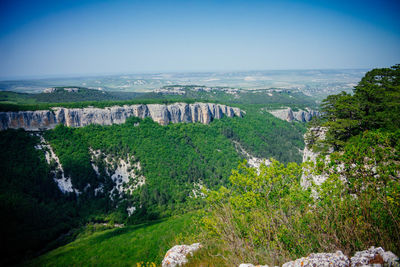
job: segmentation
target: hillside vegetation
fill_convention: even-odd
[[[242,262],[250,262],[257,264],[277,265],[316,252],[331,252],[341,250],[348,255],[371,246],[380,246],[397,254],[400,254],[400,131],[398,123],[398,113],[400,89],[399,84],[399,65],[387,69],[379,69],[368,72],[356,88],[353,95],[342,94],[328,97],[325,103],[326,117],[319,123],[330,128],[330,138],[324,144],[335,146],[336,150],[327,158],[321,155],[313,169],[313,175],[325,173],[327,180],[320,186],[314,184],[307,189],[300,186],[302,167],[294,163],[285,165],[274,160],[271,166],[262,166],[259,172],[242,164],[233,172],[228,185],[208,194],[208,205],[204,212],[204,216],[200,225],[203,230],[197,238],[207,245],[201,254],[192,259],[192,264],[207,262],[211,265],[236,265]],[[353,115],[361,118],[357,123]],[[339,144],[333,136],[338,135]]]
[[[34,148],[38,141],[37,137],[32,136],[23,131],[6,131],[0,133],[0,167],[1,171],[0,188],[0,208],[2,216],[0,231],[1,241],[1,252],[3,256],[0,263],[5,264],[25,257],[34,255],[38,248],[42,249],[49,243],[76,225],[77,212],[75,203],[70,201],[70,197],[62,194],[49,174],[50,168],[45,161],[43,153]]]
[[[66,176],[70,176],[73,186],[82,193],[78,196],[73,193],[62,194],[54,181],[52,171],[57,165],[53,160],[49,166],[44,159],[44,151],[35,149],[39,142],[39,137],[21,130],[9,130],[0,132],[1,148],[1,180],[0,195],[4,200],[0,211],[7,215],[1,229],[5,247],[2,251],[6,253],[3,259],[6,263],[28,258],[73,240],[78,232],[88,223],[114,223],[135,224],[182,213],[202,207],[202,198],[193,198],[193,190],[199,184],[207,188],[217,188],[222,185],[226,185],[232,169],[245,157],[236,147],[236,143],[253,156],[264,158],[274,157],[284,162],[301,161],[301,150],[304,145],[302,136],[305,131],[305,125],[298,123],[290,123],[277,119],[262,109],[265,105],[239,105],[247,114],[242,118],[225,118],[213,121],[210,125],[184,123],[162,126],[149,119],[130,118],[125,124],[108,126],[91,125],[83,128],[69,128],[60,125],[54,129],[41,133],[50,144],[60,161]],[[140,162],[142,169],[136,171],[145,177],[146,183],[131,194],[124,194],[115,198],[110,198],[110,192],[115,186],[108,175],[103,172],[98,176],[92,166],[91,150],[99,150],[112,159],[134,157],[136,162]],[[127,208],[134,206],[136,210],[131,217],[127,216]],[[104,185],[102,194],[96,194],[95,190],[100,184]],[[71,103],[71,105],[78,105],[83,103]],[[110,105],[110,101],[103,104]],[[99,166],[105,167],[96,161]]]
[[[205,247],[190,258],[189,266],[230,266],[245,262],[260,264],[277,265],[313,252],[331,252],[341,250],[348,255],[371,246],[381,246],[399,255],[400,241],[400,128],[398,124],[399,83],[398,66],[387,69],[380,69],[369,72],[356,88],[353,95],[343,94],[328,97],[324,102],[325,117],[311,124],[329,127],[328,137],[321,146],[334,147],[335,151],[327,158],[322,154],[315,164],[310,163],[314,175],[324,173],[329,178],[320,186],[313,184],[307,189],[301,186],[303,168],[299,151],[304,145],[302,136],[306,127],[299,123],[289,123],[275,118],[265,111],[266,104],[236,104],[247,113],[243,118],[226,118],[207,124],[171,124],[163,127],[148,119],[130,118],[125,124],[102,127],[94,125],[81,128],[58,127],[43,134],[58,156],[66,174],[70,175],[74,186],[84,193],[78,197],[73,194],[61,195],[51,177],[47,176],[50,167],[34,146],[38,142],[37,138],[22,131],[6,131],[1,133],[3,142],[2,163],[8,174],[3,180],[1,196],[10,200],[15,195],[20,197],[3,208],[2,212],[12,212],[2,228],[9,244],[7,252],[14,256],[41,244],[49,249],[75,239],[75,241],[51,251],[29,262],[30,266],[98,265],[111,266],[128,266],[142,262],[159,264],[166,251],[175,244],[201,242]],[[97,195],[92,191],[95,186],[109,179],[104,173],[98,176],[91,165],[90,150],[99,150],[112,157],[125,157],[132,154],[141,164],[140,174],[146,176],[146,183],[129,195],[118,198],[109,198],[108,192],[114,185],[105,183],[105,194]],[[270,166],[261,165],[259,170],[247,166],[243,154],[237,151],[235,142],[254,157],[273,158]],[[32,217],[32,221],[23,221],[26,210],[36,208],[45,215],[41,218]],[[205,188],[206,199],[193,197],[194,184],[200,184]],[[35,243],[12,243],[17,230]],[[49,241],[70,229],[69,238],[61,239],[51,247]],[[49,220],[43,229],[48,231],[49,235],[37,235],[41,229],[40,219]],[[36,200],[44,183],[49,184],[43,200]],[[137,207],[132,216],[127,216],[126,207]],[[116,223],[125,223],[125,228],[109,229]],[[30,174],[36,178],[29,184],[23,184]],[[23,154],[7,152],[18,146]],[[153,221],[167,216],[174,216],[163,221]],[[178,215],[197,210],[196,214]],[[66,212],[57,213],[59,206]],[[11,228],[12,223],[21,228]],[[2,190],[13,192],[8,195]]]
[[[350,137],[357,135],[367,130],[383,129],[393,131],[400,128],[400,65],[396,65],[390,68],[375,69],[366,73],[366,74],[355,88],[353,94],[342,93],[337,95],[332,95],[326,98],[323,102],[322,108],[324,115],[324,121],[323,125],[329,127],[327,142],[337,148],[342,147]]]
[[[149,119],[142,120],[137,118],[131,118],[124,124],[105,127],[93,125],[82,128],[69,128],[62,126],[47,132],[45,136],[58,155],[66,173],[71,176],[73,184],[82,192],[89,182],[94,189],[100,181],[92,167],[89,153],[90,149],[99,150],[115,158],[134,154],[136,160],[141,164],[143,174],[146,178],[146,184],[134,191],[133,195],[126,196],[124,204],[118,205],[124,214],[127,206],[132,205],[136,207],[141,206],[131,219],[155,218],[168,215],[177,210],[185,210],[191,207],[185,202],[193,189],[194,183],[203,185],[212,188],[226,183],[231,171],[243,157],[236,151],[233,141],[240,142],[245,149],[256,156],[265,158],[274,157],[286,162],[293,161],[301,162],[301,154],[297,151],[303,147],[302,135],[304,131],[302,124],[291,124],[278,120],[268,113],[260,113],[255,109],[248,108],[248,114],[243,118],[225,118],[213,121],[210,125],[194,124],[171,124],[167,126],[161,126]]]
[[[135,98],[143,95],[142,93],[128,92],[112,92],[102,91],[94,89],[90,89],[82,87],[76,87],[71,86],[67,87],[53,87],[51,92],[33,93],[20,93],[8,91],[0,91],[0,104],[18,104],[23,105],[23,104],[46,103],[60,103],[73,102],[92,101],[127,100]]]
[[[163,221],[156,221],[148,223],[120,228],[84,233],[74,241],[67,245],[54,250],[36,259],[29,262],[25,262],[23,266],[136,266],[137,262],[141,266],[159,266],[166,252],[180,237],[182,233],[189,234],[194,231],[193,226],[193,214],[187,214],[180,217],[173,217]]]
[[[19,93],[7,91],[0,91],[0,111],[41,110],[47,110],[53,107],[80,108],[91,106],[101,108],[115,105],[150,104],[158,103],[163,104],[178,102],[192,103],[197,102],[205,102],[220,103],[230,105],[244,104],[248,105],[259,104],[270,109],[289,106],[296,109],[308,107],[313,108],[318,108],[314,99],[298,91],[282,90],[262,90],[252,91],[233,89],[237,93],[232,94],[222,90],[221,88],[216,87],[210,92],[195,90],[199,86],[177,85],[181,89],[183,94],[177,95],[166,89],[167,94],[153,92],[143,93],[131,92],[103,91],[79,87],[55,87],[53,92],[45,93]]]

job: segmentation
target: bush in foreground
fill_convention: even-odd
[[[400,245],[400,183],[399,179],[400,173],[399,132],[389,133],[376,131],[364,133],[351,139],[342,151],[332,154],[329,160],[322,160],[315,170],[325,172],[329,178],[320,186],[314,185],[306,190],[300,186],[301,166],[291,162],[286,166],[274,160],[270,166],[261,166],[259,172],[255,169],[246,167],[243,162],[230,178],[231,185],[229,189],[224,187],[208,193],[208,206],[202,219],[203,233],[203,241],[209,249],[207,257],[217,257],[227,265],[248,262],[275,265],[315,252],[333,252],[340,249],[348,255],[371,246],[381,246],[398,254]]]

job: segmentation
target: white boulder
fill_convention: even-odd
[[[186,257],[188,256],[186,255],[193,255],[193,251],[194,252],[198,250],[202,247],[200,243],[195,243],[191,245],[177,245],[171,248],[166,254],[162,262],[162,267],[170,267],[181,266],[187,263],[188,261]]]
[[[303,267],[326,266],[348,267],[350,263],[349,259],[340,251],[335,252],[337,253],[313,253],[306,257],[301,258],[294,261],[288,262],[282,265],[282,267]]]
[[[381,247],[376,248],[372,246],[372,247],[367,250],[356,252],[355,254],[351,259],[351,267],[362,266],[396,266],[396,267],[400,266],[399,258],[393,253],[389,251],[385,252]]]

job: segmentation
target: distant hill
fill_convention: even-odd
[[[31,94],[27,93],[20,93],[8,91],[0,91],[0,103],[13,104],[23,104],[46,103],[62,103],[69,102],[92,101],[124,100],[128,100],[136,98],[143,95],[143,93],[129,92],[111,92],[103,91],[95,89],[91,89],[82,87],[76,87],[71,86],[67,87],[59,87],[47,88],[41,93],[35,93]]]

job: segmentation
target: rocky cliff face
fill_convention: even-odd
[[[132,105],[116,106],[104,108],[95,108],[91,107],[83,108],[67,108],[57,107],[50,110],[30,111],[8,112],[0,112],[0,130],[5,130],[9,128],[15,129],[22,128],[26,130],[33,131],[50,129],[54,128],[57,124],[63,124],[70,127],[82,127],[91,124],[108,125],[125,123],[126,119],[133,116],[141,118],[150,117],[156,122],[162,125],[166,125],[170,123],[185,122],[199,122],[205,124],[209,123],[215,119],[219,119],[225,116],[229,117],[242,116],[242,111],[238,108],[229,107],[224,105],[209,103],[195,103],[193,104],[179,103],[168,105],[157,104],[139,105]]]
[[[305,147],[303,153],[303,163],[307,162],[311,162],[315,164],[320,153],[313,151],[312,146],[314,143],[325,140],[328,129],[329,128],[317,126],[319,127],[314,127],[309,129],[304,136],[305,143]],[[327,173],[323,173],[319,175],[313,174],[309,174],[312,170],[312,166],[307,166],[303,168],[303,174],[301,180],[301,185],[305,188],[309,187],[313,181],[317,185],[321,185],[328,177]],[[328,154],[333,152],[333,148],[328,148]],[[326,160],[330,159],[328,155]]]
[[[318,116],[321,114],[317,111],[313,110],[309,108],[306,108],[306,110],[293,111],[290,107],[287,108],[275,110],[268,110],[269,113],[280,119],[285,120],[289,122],[294,121],[305,122],[309,122],[313,117]]]
[[[313,151],[311,147],[315,142],[321,141],[325,140],[327,131],[328,131],[328,128],[319,126],[317,127],[309,128],[305,135],[304,136],[305,147],[303,153],[303,162],[310,161],[311,161],[315,162],[317,157],[320,153],[316,152]]]

